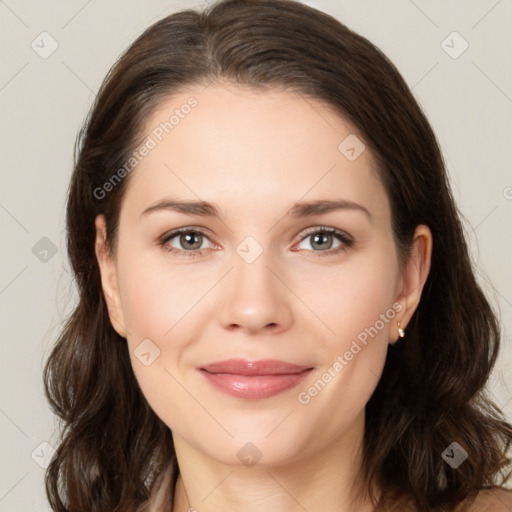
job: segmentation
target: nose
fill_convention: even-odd
[[[256,260],[249,263],[237,254],[233,254],[233,268],[222,284],[219,318],[223,327],[229,330],[241,330],[253,334],[263,331],[275,333],[288,329],[293,321],[292,306],[293,294],[287,286],[285,277],[268,252],[264,251]]]

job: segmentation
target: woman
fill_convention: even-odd
[[[79,301],[45,367],[47,399],[65,426],[60,447],[47,472],[47,495],[55,511],[250,511],[493,510],[512,510],[510,492],[501,487],[511,463],[507,455],[512,427],[482,391],[498,354],[500,334],[498,320],[476,281],[437,141],[429,124],[398,71],[375,46],[328,15],[291,0],[223,0],[204,13],[185,11],[168,16],[147,29],[116,63],[103,84],[80,137],[67,206],[68,250],[78,287]]]

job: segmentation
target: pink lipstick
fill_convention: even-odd
[[[246,399],[259,399],[268,398],[295,387],[309,375],[313,369],[312,367],[302,366],[276,360],[268,360],[250,361],[242,359],[231,359],[210,364],[198,368],[212,386],[218,390],[235,397]]]

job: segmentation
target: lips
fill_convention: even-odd
[[[248,399],[257,399],[268,398],[295,387],[311,373],[312,367],[298,365],[276,360],[268,360],[250,361],[242,359],[232,359],[208,364],[198,369],[210,384],[217,390],[239,398]]]
[[[201,368],[211,373],[226,373],[242,375],[272,375],[295,374],[299,373],[310,368],[306,366],[301,366],[277,360],[267,360],[251,361],[240,359],[232,359],[213,363]]]

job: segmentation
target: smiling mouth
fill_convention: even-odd
[[[256,400],[274,396],[297,386],[313,371],[312,367],[301,366],[281,361],[272,360],[252,361],[233,359],[206,365],[198,369],[211,385],[215,389],[228,395],[243,399]]]

